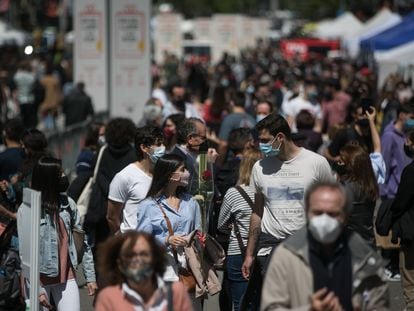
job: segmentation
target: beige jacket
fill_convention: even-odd
[[[221,291],[221,283],[215,271],[214,267],[211,263],[206,260],[201,261],[198,252],[197,248],[195,244],[194,237],[196,231],[194,231],[185,237],[188,246],[184,248],[185,256],[187,260],[188,267],[193,274],[197,282],[195,296],[196,298],[208,295],[215,295]]]
[[[296,233],[277,248],[270,260],[263,285],[261,305],[261,310],[301,310],[306,311],[310,309],[309,298],[313,292],[313,276],[309,265],[307,231],[306,227]],[[352,302],[355,310],[389,310],[389,299],[388,286],[385,279],[383,265],[381,257],[357,234],[351,234],[348,245],[351,251],[353,270]]]

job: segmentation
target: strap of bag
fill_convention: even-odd
[[[173,293],[172,282],[167,282],[167,297],[168,307],[168,311],[173,311]]]
[[[171,223],[162,206],[160,202],[155,200],[154,200],[160,209],[167,224],[167,226],[169,233],[170,236],[174,235],[174,232]],[[178,266],[179,264],[177,252],[175,246],[173,246],[171,245],[173,253],[174,258],[177,264]]]
[[[254,204],[250,197],[249,196],[243,189],[241,186],[236,186],[235,189],[237,189],[242,196],[249,205],[252,210],[254,210]]]
[[[239,227],[236,220],[234,216],[232,218],[234,227],[234,231],[242,254],[243,259],[245,257],[246,249],[246,247],[244,246]],[[249,205],[252,210],[253,210],[254,206],[254,204],[250,197],[248,195],[241,186],[236,186],[235,189],[241,194],[244,199]]]
[[[92,182],[94,184],[96,180],[96,179],[100,164],[103,154],[104,150],[106,149],[106,145],[103,145],[99,151],[97,159],[94,170]]]

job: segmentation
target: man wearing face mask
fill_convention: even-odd
[[[253,166],[251,177],[250,186],[254,188],[256,193],[255,200],[255,205],[250,222],[250,233],[244,262],[242,268],[242,272],[245,278],[249,278],[254,260],[258,261],[262,274],[264,274],[270,253],[277,245],[302,227],[305,223],[305,215],[303,203],[303,198],[305,191],[309,185],[316,181],[325,181],[334,180],[328,163],[325,158],[304,148],[297,147],[292,140],[290,127],[285,119],[280,115],[273,113],[257,124],[256,129],[259,135],[260,149],[265,157]],[[256,259],[254,252],[258,249]]]
[[[233,97],[231,101],[232,112],[225,117],[221,125],[219,135],[219,143],[218,152],[220,155],[218,159],[218,163],[220,166],[224,163],[228,148],[229,140],[229,136],[230,132],[234,129],[241,128],[247,128],[251,129],[255,126],[256,122],[252,116],[247,113],[245,107],[246,99],[244,93],[238,91]]]
[[[201,118],[199,113],[192,103],[186,102],[185,98],[186,98],[185,89],[183,85],[179,83],[175,83],[171,88],[171,92],[170,99],[164,106],[163,112],[164,120],[172,114],[180,113],[184,114],[186,118]]]
[[[279,246],[271,258],[264,282],[262,295],[261,310],[274,310],[278,309],[323,311],[328,310],[338,311],[343,310],[389,310],[388,284],[385,280],[383,264],[381,258],[358,234],[350,232],[345,229],[346,219],[352,206],[352,198],[340,184],[331,182],[314,183],[308,189],[305,196],[305,202],[307,225]]]
[[[136,130],[135,138],[135,149],[137,157],[137,161],[128,165],[122,170],[116,174],[111,183],[109,189],[108,202],[107,219],[111,232],[115,233],[119,231],[124,232],[135,229],[137,225],[137,220],[138,206],[139,202],[145,198],[152,181],[152,176],[153,168],[158,159],[165,154],[165,147],[163,144],[163,137],[160,129],[152,126],[145,126]]]
[[[194,195],[198,190],[198,168],[197,157],[200,152],[200,148],[206,141],[206,125],[201,119],[192,118],[185,120],[177,130],[177,144],[171,153],[178,155],[185,159],[185,166],[190,173],[189,184],[187,188],[188,192]],[[208,162],[212,164],[215,162],[218,155],[214,148],[208,148],[207,157]]]

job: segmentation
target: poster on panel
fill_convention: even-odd
[[[151,60],[150,49],[149,27],[150,23],[150,10],[151,4],[150,0],[119,0],[115,1],[111,1],[110,11],[111,29],[111,58],[110,62],[111,70],[111,98],[110,113],[112,117],[116,116],[129,117],[136,123],[140,121],[145,103],[150,98],[151,86],[151,79],[150,64]]]
[[[165,51],[176,56],[180,59],[182,56],[182,41],[181,25],[183,21],[183,18],[181,14],[169,13],[162,13],[157,15],[155,19],[154,30],[154,39],[155,59],[157,63],[163,63],[164,61]]]
[[[75,0],[74,10],[74,28],[75,34],[74,57],[74,78],[75,82],[84,82],[86,91],[91,97],[96,112],[108,110],[108,91],[107,39],[107,20],[106,16],[107,12],[106,1],[86,0]]]

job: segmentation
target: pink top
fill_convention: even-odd
[[[58,245],[59,250],[58,254],[59,258],[59,272],[58,276],[54,277],[48,277],[42,273],[40,276],[40,278],[42,285],[50,285],[57,284],[66,283],[67,280],[74,279],[74,272],[70,261],[68,248],[69,242],[67,231],[63,221],[61,217],[58,217],[59,221],[59,228],[58,232],[59,236]]]
[[[154,292],[153,297],[154,303],[150,306],[145,306],[140,295],[129,287],[125,284],[106,287],[98,295],[95,306],[95,311],[106,311],[121,310],[125,311],[146,310],[157,310],[168,311],[168,302],[167,293],[159,289]],[[173,298],[172,296],[173,306],[173,310],[180,311],[189,311],[193,310],[191,301],[182,283],[178,282],[174,282],[172,286]]]

